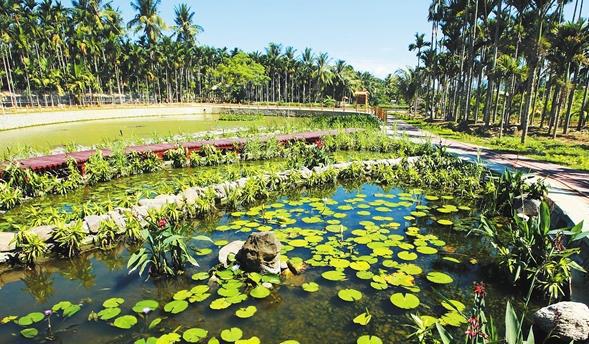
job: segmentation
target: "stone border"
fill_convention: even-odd
[[[215,204],[220,205],[227,201],[230,191],[244,186],[252,177],[245,177],[237,180],[225,182],[204,187],[195,187],[189,188],[177,194],[160,195],[152,199],[140,199],[138,204],[130,208],[117,208],[106,214],[89,215],[84,218],[82,228],[87,235],[83,242],[83,246],[90,246],[95,243],[100,226],[107,221],[113,221],[117,226],[119,236],[125,232],[126,221],[124,214],[130,211],[143,227],[147,225],[146,218],[150,210],[160,210],[168,204],[175,204],[178,208],[195,204],[198,199],[204,196],[207,190],[214,189],[215,197]],[[374,166],[395,166],[402,162],[404,158],[396,158],[355,162],[347,162],[316,167],[311,170],[304,168],[300,170],[289,170],[278,173],[278,185],[290,183],[290,176],[294,173],[300,173],[302,180],[296,187],[307,186],[307,182],[313,174],[320,174],[332,168],[340,173],[356,163],[361,163],[368,174]],[[0,232],[0,264],[5,263],[14,256],[16,248],[13,241],[16,236],[16,232]],[[49,225],[30,227],[29,231],[40,238],[45,242],[49,242],[56,227]],[[410,157],[405,159],[411,164],[421,157]],[[68,226],[77,222],[71,221]]]

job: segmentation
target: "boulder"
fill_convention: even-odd
[[[15,248],[13,241],[15,234],[14,232],[0,232],[0,252],[6,252],[13,251]]]
[[[241,249],[245,242],[243,241],[233,241],[226,245],[221,248],[218,254],[218,259],[221,264],[226,268],[229,266],[228,258],[232,253],[235,257],[239,251]]]
[[[111,218],[107,215],[89,215],[91,216],[86,216],[84,219],[83,228],[86,233],[96,234],[99,231],[100,225],[103,221],[107,221]]]
[[[542,308],[534,314],[534,324],[543,334],[548,335],[565,343],[570,343],[571,341],[580,342],[586,341],[589,337],[589,308],[584,303],[570,302],[560,302],[555,304]]]
[[[281,244],[274,234],[273,232],[259,232],[251,234],[236,255],[236,260],[242,269],[248,272],[270,273],[279,274],[281,271],[281,265],[280,258]]]
[[[518,215],[525,215],[525,217],[531,217],[538,216],[540,211],[541,201],[536,199],[529,198],[526,194],[522,196],[518,196],[514,198],[513,208],[517,209]]]
[[[33,234],[37,235],[42,241],[47,241],[50,239],[55,227],[46,225],[45,226],[41,226],[35,227],[30,230]]]

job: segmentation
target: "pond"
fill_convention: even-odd
[[[220,121],[218,114],[195,114],[188,115],[149,117],[99,120],[47,125],[0,131],[0,154],[10,151],[16,151],[21,150],[25,147],[30,148],[36,151],[45,152],[74,143],[83,146],[91,146],[119,140],[128,141],[147,139],[225,129],[244,127],[258,127],[280,125],[298,122],[299,118],[285,118],[268,116],[261,119],[246,121]]]
[[[0,215],[0,231],[15,231],[14,225],[30,226],[52,224],[58,218],[71,216],[75,213],[80,213],[80,208],[84,205],[98,206],[97,211],[102,208],[107,209],[126,206],[137,203],[140,198],[152,198],[158,195],[177,193],[192,183],[201,182],[213,183],[240,178],[261,171],[280,171],[287,168],[287,159],[276,159],[271,161],[241,161],[236,164],[206,167],[166,169],[153,173],[131,176],[118,179],[92,186],[88,185],[64,195],[47,195],[30,199],[23,204]],[[333,153],[335,162],[355,161],[371,159],[386,159],[396,157],[396,154],[359,151],[341,151]]]
[[[258,337],[262,343],[280,343],[287,340],[295,340],[301,343],[354,343],[361,335],[376,335],[385,343],[407,343],[411,313],[441,318],[450,328],[466,321],[442,301],[452,299],[457,308],[470,307],[473,281],[488,282],[487,304],[496,320],[501,318],[507,293],[485,269],[491,258],[490,247],[474,237],[467,237],[464,231],[476,224],[478,217],[474,201],[424,191],[400,188],[386,188],[367,183],[360,185],[346,185],[284,196],[254,207],[226,214],[222,213],[206,221],[196,221],[190,224],[191,235],[207,234],[214,242],[192,241],[200,266],[181,278],[161,280],[147,280],[127,271],[126,264],[129,254],[125,247],[106,253],[88,253],[70,261],[52,261],[27,272],[14,271],[0,276],[0,298],[3,302],[0,317],[46,310],[64,299],[83,306],[78,313],[67,319],[54,318],[53,325],[57,343],[79,342],[100,343],[131,343],[140,338],[157,337],[175,330],[180,334],[191,328],[208,330],[207,338],[218,337],[223,330],[237,327],[243,331],[243,338]],[[295,264],[305,261],[308,267],[302,274],[289,276],[267,296],[260,299],[247,295],[251,292],[235,281],[231,270],[222,270],[223,291],[215,285],[208,286],[202,275],[216,264],[218,249],[232,240],[244,240],[251,232],[273,230],[283,245],[283,256]],[[103,302],[113,297],[122,298],[120,316],[136,314],[140,321],[128,330],[115,328],[110,320],[88,321],[89,313],[101,311]],[[11,323],[0,326],[0,343],[21,343],[25,341],[18,332],[23,328]],[[144,320],[131,310],[137,302],[146,299],[155,300],[160,306]],[[178,301],[191,297],[194,302],[184,311],[174,315],[164,311],[163,307],[175,297]],[[355,324],[353,319],[367,310],[372,317],[366,326]],[[41,341],[46,329],[46,321],[32,325],[41,333],[31,341]],[[256,311],[252,317],[243,319],[236,316],[236,311],[242,308],[241,316],[254,311],[253,305]],[[160,316],[164,320],[150,330],[147,325]],[[360,299],[350,302],[342,300],[338,294],[345,298]]]

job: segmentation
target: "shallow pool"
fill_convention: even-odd
[[[0,154],[10,151],[22,150],[26,147],[36,151],[44,152],[68,145],[75,144],[85,146],[89,146],[116,141],[127,141],[158,138],[180,134],[187,134],[224,129],[255,126],[282,125],[300,120],[296,118],[266,117],[262,119],[253,121],[219,121],[219,115],[213,114],[196,114],[192,115],[164,116],[134,118],[110,119],[47,125],[0,131]]]
[[[301,343],[355,343],[357,338],[366,334],[379,336],[385,343],[407,343],[411,313],[441,318],[449,327],[462,326],[465,320],[442,301],[451,300],[468,314],[473,281],[485,281],[488,285],[488,311],[499,319],[508,294],[485,267],[491,258],[490,248],[475,237],[466,237],[466,231],[476,224],[478,218],[474,202],[428,192],[398,188],[384,189],[372,184],[348,185],[281,197],[257,206],[228,214],[219,214],[211,219],[190,224],[190,235],[207,234],[216,244],[193,241],[200,266],[179,279],[149,280],[127,272],[128,250],[123,247],[107,253],[90,253],[68,261],[53,261],[26,272],[14,271],[0,275],[0,317],[43,311],[64,300],[82,305],[81,310],[69,319],[51,318],[57,343],[132,343],[140,338],[157,337],[174,331],[181,335],[188,329],[199,328],[208,331],[206,338],[218,337],[223,330],[236,327],[243,331],[243,338],[258,337],[262,343],[280,343],[287,340],[296,340]],[[210,270],[217,262],[217,250],[229,241],[245,239],[253,231],[274,230],[283,245],[283,256],[298,264],[303,260],[308,267],[302,274],[284,279],[267,297],[260,299],[248,296],[252,287],[239,286],[225,309],[211,310],[212,301],[223,298],[216,284],[210,285],[209,296],[189,304],[186,310],[174,315],[162,310],[175,297],[180,299],[194,287],[207,284],[207,280],[192,280],[192,274]],[[101,311],[103,302],[112,297],[123,298],[120,316],[132,315],[138,319],[137,324],[125,331],[110,324],[116,319],[88,321],[89,313]],[[19,326],[13,323],[0,325],[0,343],[21,343],[27,341],[18,332],[26,327],[39,329],[39,335],[29,341],[42,342],[47,325],[46,319],[29,326]],[[144,320],[132,311],[134,304],[145,299],[155,300],[160,306]],[[361,293],[361,299],[351,302],[343,301],[337,294],[344,289],[353,289]],[[254,305],[258,312],[245,320],[235,316],[236,310]],[[354,324],[353,319],[367,310],[372,317],[366,326]],[[398,293],[415,296],[395,306],[390,298]],[[319,286],[316,292],[304,291],[303,284],[313,282]],[[159,317],[163,321],[149,330],[149,323]],[[224,273],[224,283],[238,278]]]

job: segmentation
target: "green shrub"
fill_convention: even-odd
[[[107,159],[104,158],[101,151],[97,151],[95,154],[91,155],[85,165],[86,181],[91,185],[97,184],[97,183],[111,180],[114,175],[113,169]]]
[[[185,166],[186,164],[187,159],[186,155],[186,150],[182,147],[177,147],[179,148],[169,150],[166,152],[164,158],[169,161],[172,161],[172,166],[175,168],[180,168]]]
[[[54,231],[52,233],[51,239],[54,243],[53,250],[59,254],[68,257],[72,257],[81,251],[82,242],[86,236],[86,234],[84,230],[82,221],[78,221],[68,224],[62,223],[56,224]]]

